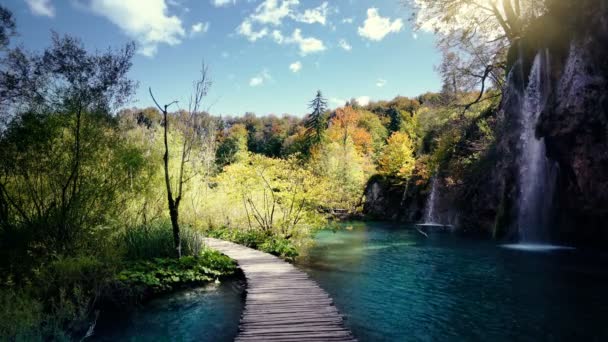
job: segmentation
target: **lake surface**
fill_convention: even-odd
[[[244,283],[237,280],[231,280],[220,284],[209,284],[199,288],[185,290],[163,296],[153,300],[132,312],[121,315],[116,313],[102,312],[99,318],[92,341],[216,341],[220,342],[233,340],[237,335],[240,316],[244,305],[242,298]]]
[[[351,223],[350,230],[322,231],[316,236],[317,243],[298,264],[332,296],[337,306],[346,317],[347,324],[360,341],[557,341],[565,340],[608,341],[608,256],[574,250],[542,250],[538,252],[504,248],[494,242],[462,238],[446,233],[432,233],[426,238],[410,227],[379,223]]]

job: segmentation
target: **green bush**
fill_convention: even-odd
[[[272,234],[256,230],[244,230],[225,228],[219,228],[206,232],[207,236],[234,242],[245,246],[263,251],[280,257],[289,260],[294,260],[298,255],[297,249],[293,242],[289,239],[278,236],[273,236]]]
[[[23,341],[38,340],[45,340],[66,341],[76,337],[81,337],[89,326],[92,312],[103,289],[115,273],[114,263],[93,254],[67,257],[50,254],[46,260],[41,260],[30,272],[21,274],[19,278],[15,278],[10,274],[4,274],[5,279],[0,290],[0,341],[9,340]]]
[[[42,334],[40,330],[43,319],[43,307],[42,303],[23,291],[18,291],[9,288],[5,289],[0,289],[0,340],[13,340],[17,341],[38,340],[42,340]]]
[[[44,298],[45,310],[49,316],[45,323],[45,334],[56,337],[64,334],[78,336],[84,333],[89,325],[92,312],[99,297],[116,271],[116,266],[111,263],[86,254],[86,256],[60,257],[46,265],[39,273],[36,280],[39,298]]]
[[[280,257],[292,261],[298,256],[298,252],[296,248],[289,239],[274,237],[267,240],[259,246],[260,250]]]
[[[116,279],[125,287],[140,287],[144,292],[149,291],[156,293],[170,291],[185,285],[193,285],[206,282],[211,281],[220,277],[233,274],[236,269],[236,264],[229,258],[215,251],[205,250],[198,256],[186,256],[179,259],[171,258],[160,259],[159,257],[149,261],[136,261],[128,265],[126,269],[122,271],[118,274]]]

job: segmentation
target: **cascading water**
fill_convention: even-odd
[[[535,133],[539,116],[544,108],[550,84],[549,73],[547,69],[549,65],[549,53],[544,51],[537,53],[530,73],[529,82],[524,94],[520,120],[521,128],[520,138],[519,185],[518,211],[517,220],[520,244],[508,246],[528,250],[549,250],[561,247],[548,245],[548,227],[550,222],[552,202],[556,179],[556,165],[547,158],[544,138],[537,138]]]
[[[544,138],[537,139],[535,132],[539,116],[544,107],[546,91],[550,84],[547,76],[548,58],[548,53],[540,51],[535,58],[529,79],[529,83],[524,95],[523,106],[520,119],[522,128],[520,136],[521,150],[521,156],[519,168],[519,179],[518,226],[521,242],[528,243],[541,243],[547,241],[547,234],[546,230],[549,223],[550,212],[555,180],[554,167],[546,156],[546,150]]]
[[[438,220],[436,216],[436,202],[437,196],[436,198],[437,186],[436,177],[433,177],[431,183],[431,192],[427,199],[425,211],[425,219],[424,224],[429,225],[439,225]]]

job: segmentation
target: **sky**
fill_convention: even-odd
[[[10,0],[2,2],[15,14],[19,36],[13,41],[31,50],[41,50],[49,45],[51,31],[79,37],[90,50],[104,50],[111,46],[117,48],[133,40],[138,45],[130,76],[140,84],[130,106],[145,107],[154,105],[148,94],[148,86],[152,88],[159,102],[166,103],[177,100],[186,108],[193,81],[197,78],[203,61],[208,67],[213,84],[204,105],[212,114],[238,116],[250,111],[259,115],[287,113],[300,116],[308,112],[308,103],[320,89],[333,109],[353,97],[363,104],[369,101],[389,100],[398,95],[413,96],[440,89],[440,79],[433,67],[440,63],[440,56],[434,45],[434,36],[426,32],[414,32],[410,22],[411,10],[401,0],[113,0]]]

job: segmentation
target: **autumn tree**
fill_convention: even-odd
[[[325,114],[327,110],[327,100],[323,98],[322,94],[319,89],[314,99],[310,102],[309,107],[312,111],[307,118],[305,122],[307,144],[309,148],[317,144],[321,141],[323,133],[326,129],[327,125]]]
[[[351,139],[359,151],[365,154],[371,153],[373,150],[373,145],[372,136],[370,133],[362,123],[362,115],[360,111],[350,106],[344,106],[346,107],[336,109],[335,113],[332,116],[327,133],[328,138],[332,141],[340,143],[343,147],[347,145],[347,140]]]
[[[200,134],[197,130],[196,119],[200,113],[203,100],[207,94],[211,85],[207,66],[203,64],[200,73],[200,78],[194,82],[193,88],[193,92],[190,97],[187,111],[179,113],[177,124],[182,136],[181,150],[179,154],[179,162],[178,173],[173,184],[171,180],[170,161],[170,152],[168,140],[168,133],[170,121],[168,115],[168,108],[178,102],[176,101],[171,102],[162,106],[158,103],[153,94],[150,87],[149,92],[154,102],[163,115],[163,140],[164,146],[163,163],[164,175],[168,207],[172,227],[174,243],[177,257],[181,259],[181,239],[179,223],[179,209],[184,192],[184,184],[190,179],[185,176],[186,163],[190,160],[192,150],[195,143]]]
[[[349,105],[338,109],[333,113],[325,137],[322,142],[313,152],[311,156],[311,163],[317,174],[326,181],[327,194],[326,199],[326,205],[333,209],[346,209],[353,212],[361,199],[363,187],[372,167],[371,158],[374,147],[372,134],[366,129],[367,124],[374,125],[371,120],[364,120],[360,112]]]
[[[415,159],[413,155],[413,144],[407,133],[394,132],[389,138],[385,147],[378,161],[380,174],[406,179],[410,177],[415,167]]]

